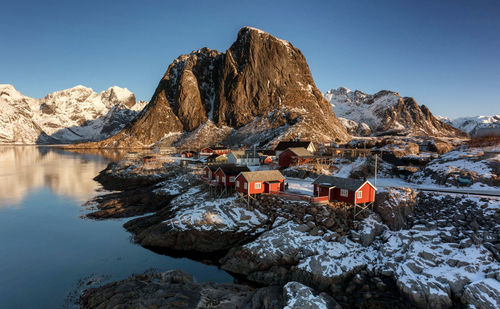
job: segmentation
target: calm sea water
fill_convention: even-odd
[[[179,268],[193,274],[198,281],[233,282],[231,276],[213,266],[209,266],[184,258],[174,258],[157,254],[131,243],[129,233],[121,226],[126,220],[91,221],[80,218],[84,210],[81,205],[96,195],[99,185],[91,179],[110,162],[105,153],[99,154],[75,154],[45,147],[25,146],[0,146],[0,308],[52,308],[71,307],[72,295],[81,284],[95,278],[104,278],[108,281],[123,279],[134,273],[141,273],[150,269],[164,270]]]

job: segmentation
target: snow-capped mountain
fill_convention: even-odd
[[[108,137],[118,132],[142,110],[146,104],[144,101],[136,102],[134,94],[127,89],[114,86],[98,94],[91,89],[83,86],[78,86],[68,89],[51,93],[39,100],[22,95],[11,85],[5,84],[0,86],[0,143],[33,144],[60,143],[67,143],[85,141],[97,141]]]
[[[224,54],[206,47],[185,55],[181,55],[171,63],[156,89],[149,104],[135,120],[121,132],[106,140],[86,147],[148,147],[154,145],[188,145],[195,148],[212,143],[260,145],[277,143],[280,139],[300,138],[309,139],[315,142],[338,141],[345,141],[350,138],[335,116],[329,104],[316,87],[305,58],[301,51],[288,42],[277,38],[263,31],[249,27],[244,27],[239,32],[236,40]]]
[[[335,113],[339,119],[351,134],[365,136],[371,135],[394,134],[440,136],[464,136],[464,133],[434,117],[425,105],[419,106],[413,98],[407,97],[401,97],[397,92],[385,90],[380,91],[373,95],[364,93],[358,90],[352,91],[344,87],[331,90],[325,93],[325,97],[330,103]]]
[[[493,115],[491,116],[480,116],[464,117],[460,117],[455,119],[451,119],[447,117],[437,116],[438,119],[455,127],[471,135],[472,136],[476,133],[478,129],[483,128],[500,128],[500,115]]]

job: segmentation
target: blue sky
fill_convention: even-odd
[[[82,84],[100,92],[113,85],[129,88],[140,99],[149,100],[160,79],[170,63],[179,55],[205,46],[224,52],[236,38],[238,30],[245,25],[254,26],[290,42],[301,49],[307,60],[318,88],[322,91],[342,86],[371,93],[384,89],[398,91],[400,95],[413,97],[421,104],[427,105],[433,113],[454,117],[458,116],[500,113],[500,1],[356,1],[352,0],[334,1],[109,1],[1,1],[0,83],[11,83],[23,94],[38,98],[50,92]]]

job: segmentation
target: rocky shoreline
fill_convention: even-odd
[[[98,211],[87,214],[89,218],[127,217],[143,215],[124,224],[125,228],[134,235],[134,241],[147,248],[213,257],[211,261],[248,285],[242,287],[238,285],[197,284],[196,289],[216,298],[224,290],[224,297],[208,306],[195,296],[185,302],[195,301],[199,308],[303,308],[302,304],[311,304],[308,308],[398,308],[402,306],[420,308],[442,308],[474,306],[478,308],[497,308],[500,304],[500,262],[498,258],[500,227],[500,201],[483,201],[478,198],[458,199],[447,196],[417,194],[411,189],[390,190],[379,193],[374,211],[352,221],[352,211],[340,205],[322,206],[270,196],[262,196],[248,203],[233,196],[214,199],[198,181],[192,170],[168,164],[153,172],[141,170],[133,165],[111,165],[96,178],[104,187],[122,190],[109,198],[99,197],[93,201]],[[148,293],[160,294],[170,289],[183,289],[176,280],[162,279],[166,274],[154,274],[141,278],[135,277],[86,291],[82,297],[82,308],[110,308],[114,306],[152,308],[165,303],[161,300],[153,301]],[[181,300],[168,305],[174,308],[186,308]],[[132,286],[136,291],[131,299],[125,291]],[[271,298],[277,302],[262,301],[266,294]],[[183,279],[184,285],[194,284]],[[140,303],[145,296],[149,301]]]

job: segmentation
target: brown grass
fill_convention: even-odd
[[[500,144],[500,136],[492,135],[488,135],[490,136],[484,136],[472,138],[468,144],[472,147],[479,147],[492,146],[496,146]]]

